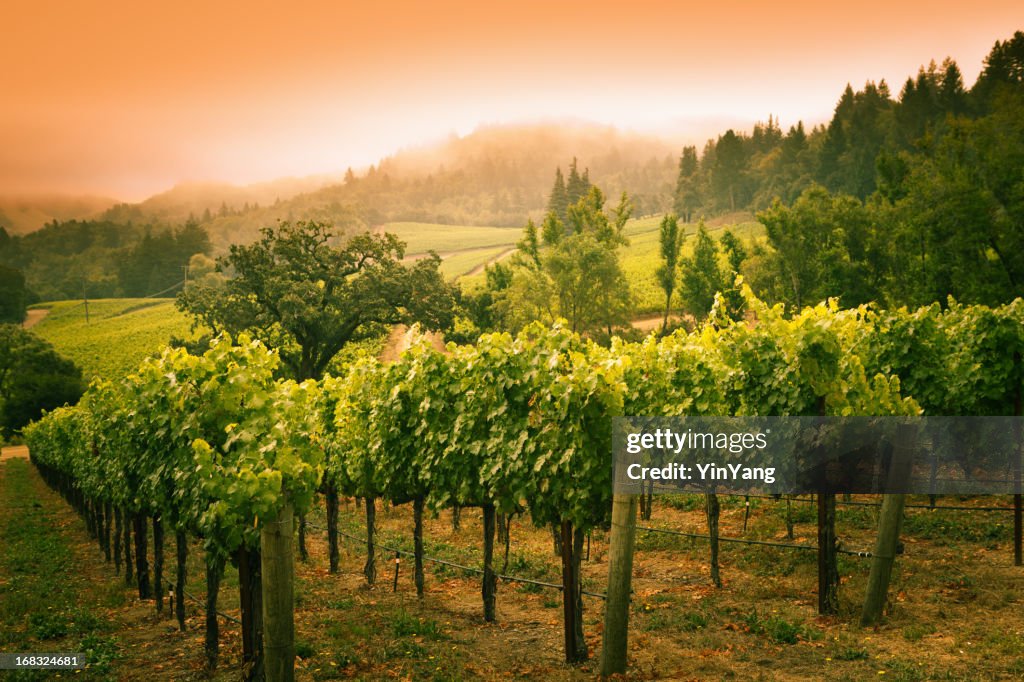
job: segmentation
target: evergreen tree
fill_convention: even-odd
[[[735,211],[738,204],[743,205],[743,198],[741,194],[745,159],[743,139],[731,129],[719,138],[715,146],[715,163],[712,175],[712,182],[718,205],[731,211]]]
[[[25,285],[25,279],[21,271],[4,265],[0,265],[0,323],[12,323],[19,324],[24,320],[26,312],[27,293]]]
[[[577,160],[574,156],[570,166],[569,178],[566,182],[566,188],[567,202],[570,206],[576,203],[589,192],[590,188],[588,169],[582,174],[578,173]]]
[[[656,277],[660,286],[665,293],[665,306],[662,331],[663,335],[667,331],[672,295],[676,287],[677,269],[681,243],[678,219],[675,215],[670,214],[664,217],[660,225],[659,244],[660,248],[661,262],[656,271]]]
[[[708,233],[702,219],[698,226],[693,252],[691,256],[682,260],[681,267],[682,274],[680,292],[687,309],[697,320],[704,320],[714,305],[715,294],[725,288],[722,274],[718,261],[718,247]]]
[[[555,180],[551,191],[549,195],[547,210],[549,213],[553,212],[559,219],[565,222],[569,201],[565,182],[560,167],[556,169]]]
[[[696,146],[685,146],[680,158],[674,201],[675,213],[686,223],[691,222],[692,214],[700,205],[701,199],[699,190],[698,163]]]

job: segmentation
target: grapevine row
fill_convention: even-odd
[[[567,660],[586,658],[579,565],[585,532],[608,525],[612,508],[611,417],[619,415],[840,415],[1019,414],[1024,340],[1024,302],[996,308],[956,305],[908,310],[841,309],[832,301],[787,316],[781,306],[769,307],[745,290],[749,318],[737,323],[713,311],[709,322],[694,332],[601,347],[559,326],[531,325],[515,336],[498,332],[443,352],[417,341],[393,364],[366,358],[355,361],[343,376],[299,383],[281,379],[278,355],[251,338],[218,339],[202,357],[169,348],[120,382],[95,382],[78,406],[53,411],[25,431],[33,459],[48,478],[109,538],[111,515],[133,521],[137,554],[145,555],[146,519],[152,519],[155,543],[167,526],[178,539],[178,581],[184,581],[186,535],[201,537],[206,554],[208,593],[208,656],[216,664],[216,592],[226,561],[237,561],[241,577],[244,652],[256,676],[262,673],[262,642],[280,616],[280,596],[291,589],[267,582],[266,566],[276,579],[290,574],[290,561],[275,544],[268,558],[268,536],[312,508],[318,490],[326,494],[332,570],[337,570],[338,495],[365,498],[368,535],[367,579],[373,581],[373,517],[377,500],[413,505],[417,589],[423,590],[422,516],[450,507],[479,506],[484,516],[483,607],[486,619],[495,619],[494,531],[496,515],[527,510],[534,524],[555,528],[561,540]],[[836,606],[834,496],[821,494],[819,607],[824,613]],[[717,497],[707,493],[713,577],[717,582]]]

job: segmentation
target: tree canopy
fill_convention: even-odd
[[[81,371],[72,361],[59,355],[48,342],[15,324],[0,324],[0,429],[7,435],[19,430],[31,421],[39,418],[44,410],[52,410],[65,404],[75,404],[84,391]]]
[[[410,264],[403,263],[404,245],[393,235],[360,234],[351,236],[339,234],[329,225],[313,221],[301,221],[263,228],[261,240],[246,246],[232,245],[229,255],[218,260],[218,266],[227,276],[225,280],[205,279],[179,295],[178,306],[217,332],[247,332],[278,350],[289,373],[296,379],[321,378],[332,360],[348,343],[380,334],[386,325],[417,322],[430,329],[445,329],[451,324],[456,293],[437,271],[441,259],[434,254]]]

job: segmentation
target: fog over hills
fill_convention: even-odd
[[[222,182],[185,182],[133,205],[112,200],[66,200],[62,212],[46,206],[14,212],[1,203],[0,224],[18,234],[37,229],[50,220],[100,217],[117,222],[179,224],[193,217],[207,228],[218,251],[234,241],[251,241],[261,227],[282,219],[318,219],[358,228],[370,228],[386,222],[403,221],[518,226],[543,211],[557,166],[565,173],[575,157],[580,172],[588,168],[590,180],[603,189],[610,200],[627,190],[637,206],[637,215],[669,209],[681,144],[699,143],[721,130],[722,121],[699,122],[688,135],[656,136],[577,120],[524,124],[485,125],[464,136],[452,135],[433,144],[401,149],[370,167],[339,169],[338,174],[283,179],[243,186]]]
[[[24,234],[38,229],[47,223],[56,220],[85,219],[97,217],[118,202],[114,198],[86,195],[39,194],[26,194],[22,195],[0,196],[0,226],[4,227],[10,234]]]

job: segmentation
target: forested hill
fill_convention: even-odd
[[[708,214],[738,209],[760,209],[769,206],[776,196],[788,205],[811,184],[818,184],[831,191],[865,199],[878,190],[891,199],[905,192],[904,183],[925,158],[933,158],[953,136],[968,137],[986,127],[1001,126],[996,132],[1013,136],[1024,119],[1021,90],[1024,83],[1024,33],[1017,31],[1010,40],[996,42],[977,81],[968,88],[957,64],[947,57],[940,65],[934,61],[896,87],[883,81],[866,83],[859,91],[847,84],[839,99],[830,123],[808,130],[800,122],[784,131],[772,118],[747,132],[728,130],[706,143],[702,150],[687,146],[681,154],[674,207],[681,215]],[[985,162],[984,153],[962,159],[980,171]]]
[[[628,190],[641,215],[671,210],[679,147],[656,137],[622,132],[610,127],[587,124],[542,124],[485,127],[463,137],[454,136],[434,146],[400,151],[368,169],[349,170],[340,182],[271,203],[227,202],[207,215],[193,214],[208,231],[216,251],[223,251],[228,244],[251,242],[263,226],[274,224],[276,220],[317,219],[357,228],[370,228],[389,222],[420,222],[465,225],[522,226],[529,216],[540,217],[546,205],[554,169],[578,157],[580,169],[588,168],[591,180],[610,191],[610,197]],[[153,220],[152,211],[146,203],[133,207],[120,207],[107,215],[113,219]]]

